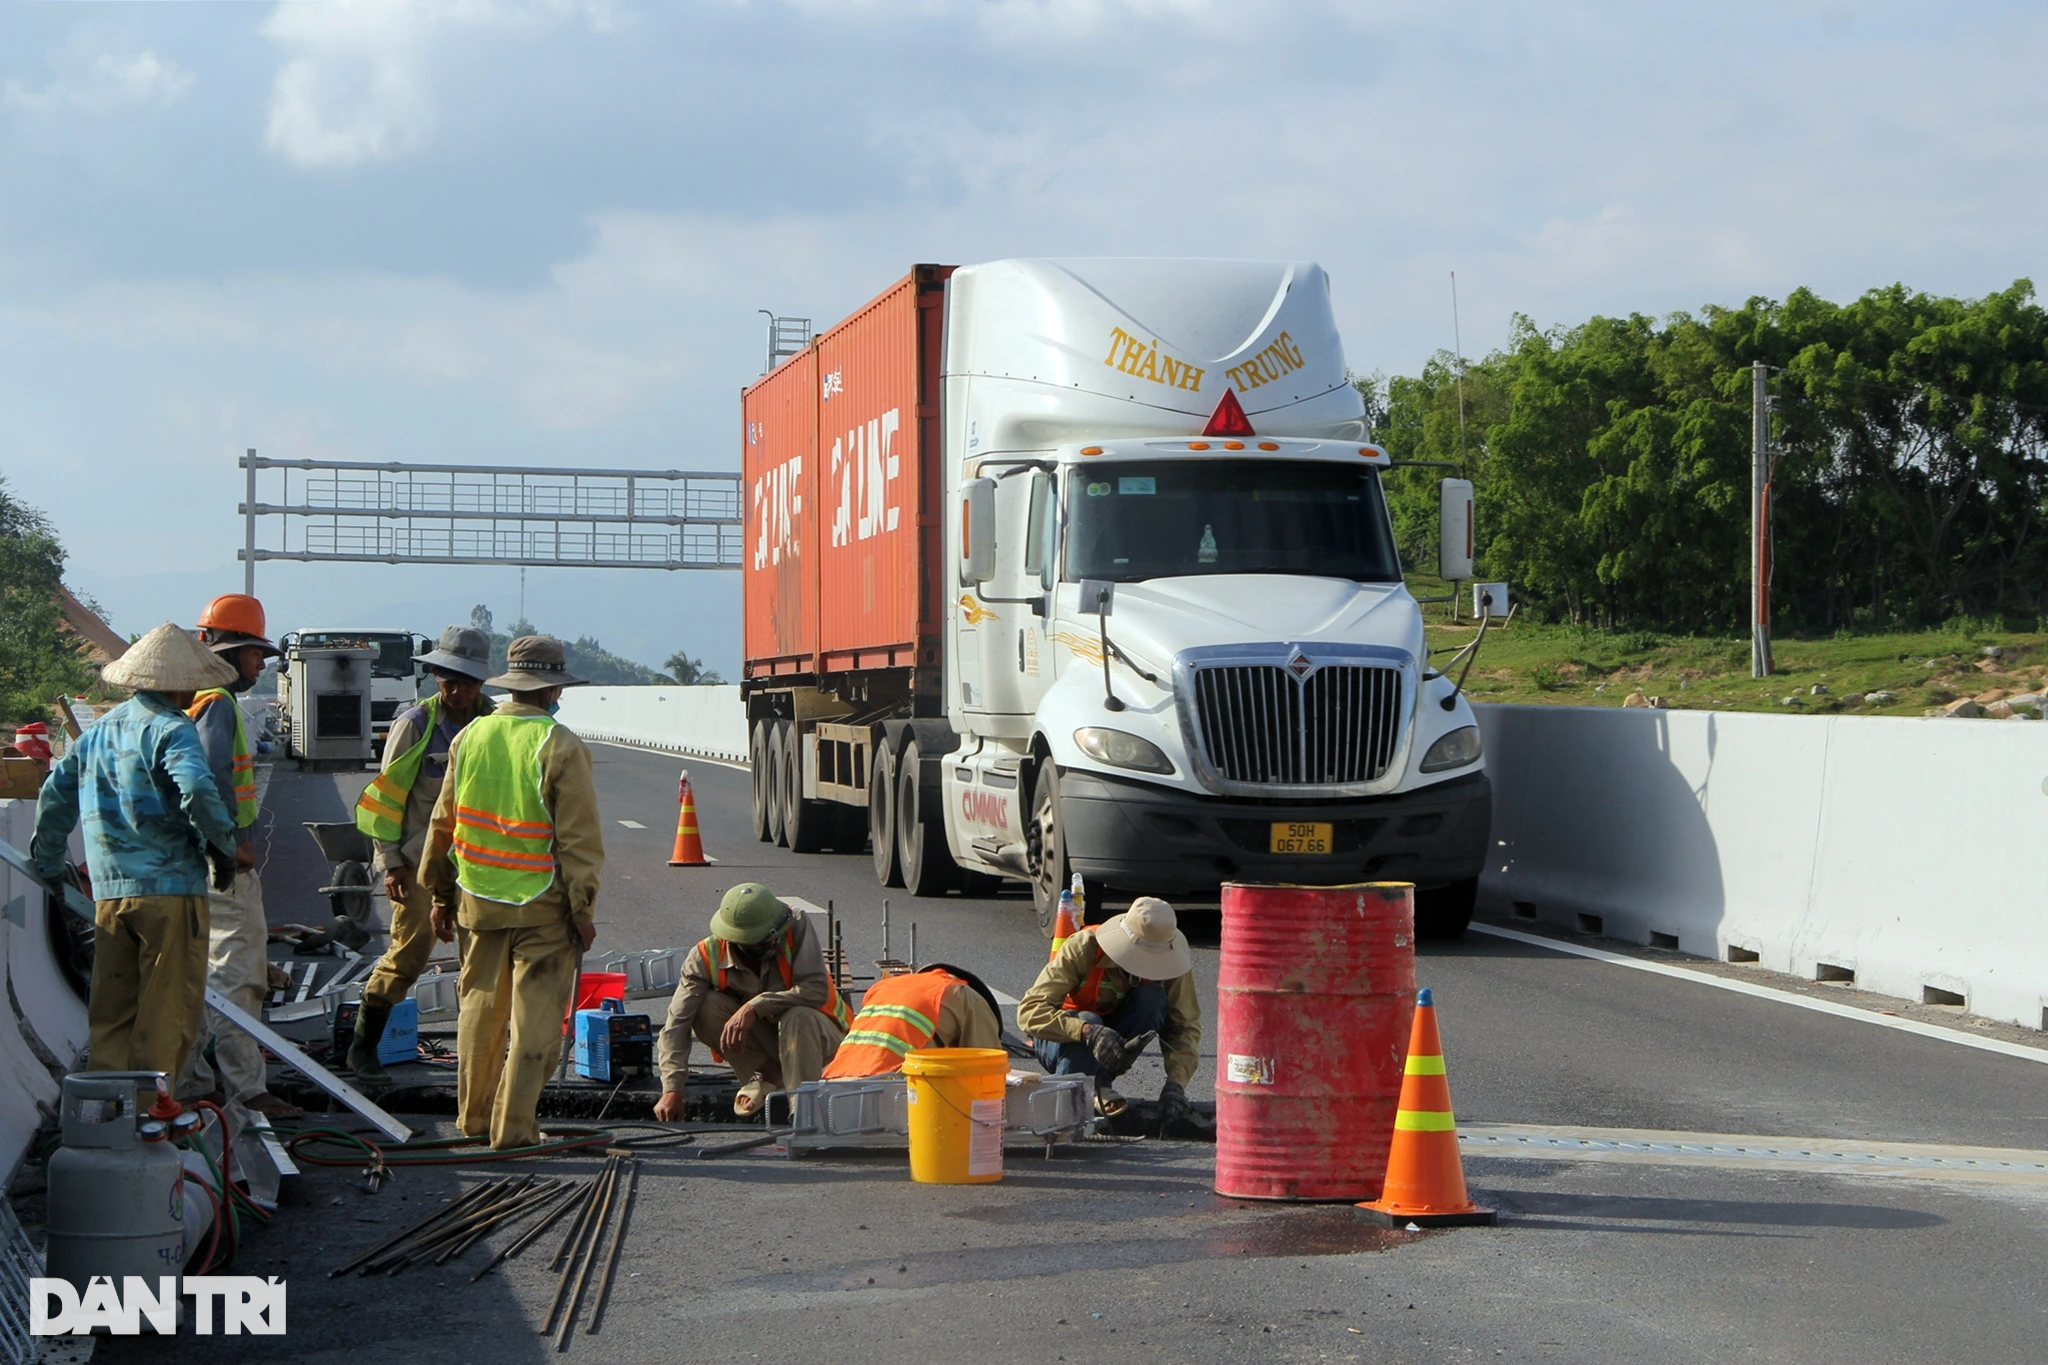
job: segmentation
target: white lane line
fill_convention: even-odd
[[[2048,1184],[2048,1152],[1938,1144],[1491,1123],[1459,1124],[1461,1151],[1478,1156],[1807,1171],[1939,1180],[1969,1179],[2005,1183]]]
[[[620,819],[617,823],[624,827],[639,830],[643,830],[647,828],[643,823],[634,820],[626,819]]]
[[[1815,999],[1782,990],[1636,958],[1496,926],[1474,922],[1471,931],[1644,972],[1695,983],[1838,1017],[2042,1064],[2048,1064],[2048,1049],[2035,1048],[2002,1040],[1969,1035],[1956,1030],[1904,1018],[1895,1018],[1841,1003]]]
[[[1009,995],[993,987],[989,987],[991,992],[1000,1004],[1008,1008],[1013,1008],[1019,1004],[1018,998]]]

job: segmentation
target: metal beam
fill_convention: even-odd
[[[322,1065],[314,1061],[294,1044],[242,1009],[209,985],[205,991],[205,1003],[272,1051],[288,1066],[298,1071],[374,1126],[395,1143],[411,1140],[413,1131]]]
[[[330,506],[307,504],[292,505],[257,503],[252,515],[290,515],[325,518],[371,518],[434,521],[470,520],[477,521],[509,521],[531,526],[535,522],[581,524],[626,524],[654,526],[744,526],[744,518],[737,510],[731,515],[681,515],[619,514],[573,511],[543,512]]]
[[[512,557],[363,554],[257,550],[257,560],[279,560],[299,562],[343,562],[389,564],[474,565],[501,565],[545,567],[688,570],[737,570],[742,566],[737,559],[731,562],[663,560],[638,560]],[[238,551],[238,559],[246,552]]]

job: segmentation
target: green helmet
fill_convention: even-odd
[[[749,882],[735,885],[726,892],[710,922],[710,935],[723,940],[743,944],[754,944],[769,938],[784,926],[792,912],[789,906],[761,884]]]

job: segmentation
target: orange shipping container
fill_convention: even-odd
[[[920,266],[743,393],[749,536],[744,572],[746,677],[752,679],[938,664],[941,464],[938,405],[945,266]]]

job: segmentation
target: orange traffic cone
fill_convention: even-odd
[[[1473,1204],[1467,1192],[1431,991],[1426,987],[1418,993],[1385,1180],[1380,1199],[1358,1205],[1372,1220],[1391,1226],[1416,1225],[1426,1227],[1494,1224],[1496,1211]]]
[[[1054,927],[1048,961],[1057,957],[1068,938],[1078,931],[1079,925],[1071,893],[1064,889],[1059,896]]]
[[[692,788],[686,769],[679,779],[679,815],[673,850],[668,865],[673,867],[709,865],[711,861],[704,853]]]

